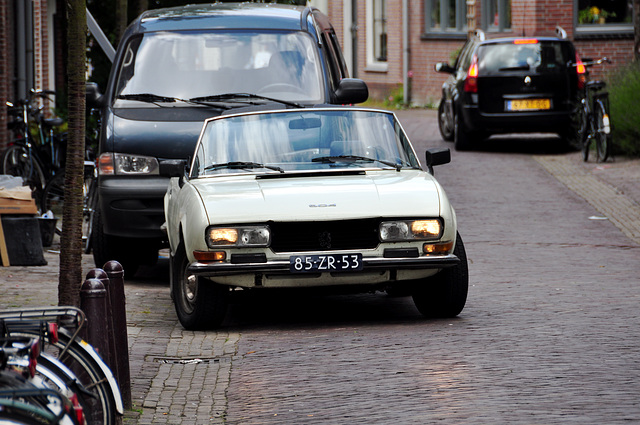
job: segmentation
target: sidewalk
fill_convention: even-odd
[[[640,159],[615,158],[606,163],[582,162],[580,152],[564,155],[546,155],[534,156],[535,160],[545,169],[566,186],[588,202],[603,215],[591,219],[608,219],[635,243],[640,244]]]

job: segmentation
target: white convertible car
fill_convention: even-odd
[[[187,329],[214,328],[223,322],[231,290],[268,290],[272,288],[326,288],[347,287],[357,292],[384,290],[411,294],[419,312],[428,317],[450,317],[458,315],[465,306],[468,287],[467,261],[463,244],[457,230],[455,213],[443,189],[433,176],[433,166],[450,162],[449,149],[427,149],[425,172],[396,116],[391,112],[361,108],[331,107],[248,112],[220,116],[206,121],[191,161],[167,161],[160,164],[160,174],[172,177],[165,199],[166,228],[171,250],[171,291],[180,322]]]

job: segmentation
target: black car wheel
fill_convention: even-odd
[[[188,269],[189,261],[182,242],[175,255],[171,258],[172,282],[172,297],[175,304],[176,312],[180,322],[185,329],[192,330],[217,328],[222,322],[227,311],[229,292],[228,287],[212,282],[189,273]]]
[[[444,99],[442,99],[439,106],[438,111],[438,118],[439,130],[442,137],[445,141],[454,141],[454,126],[452,118],[449,113]]]
[[[456,150],[460,151],[469,150],[472,143],[472,137],[470,133],[464,128],[464,124],[460,121],[459,114],[456,114],[454,118],[454,145]]]
[[[466,303],[468,288],[468,267],[466,253],[462,240],[458,233],[454,250],[454,254],[460,259],[460,263],[455,267],[443,269],[433,277],[427,278],[420,281],[415,284],[412,295],[415,304],[420,313],[426,317],[439,318],[455,317],[462,311]]]

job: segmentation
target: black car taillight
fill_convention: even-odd
[[[470,66],[468,70],[464,85],[464,92],[477,93],[478,91],[477,81],[478,73],[478,60],[477,55],[474,55]]]

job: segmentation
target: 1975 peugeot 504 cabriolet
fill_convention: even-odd
[[[443,189],[433,176],[433,166],[450,162],[449,149],[427,149],[425,172],[398,120],[392,112],[362,108],[330,107],[246,112],[220,116],[206,120],[191,161],[171,160],[160,164],[160,174],[172,177],[165,198],[166,228],[170,245],[171,289],[179,320],[186,329],[213,328],[223,323],[231,290],[267,291],[271,288],[303,288],[352,289],[356,292],[395,290],[411,295],[419,312],[428,317],[451,317],[460,314],[466,302],[468,286],[468,269],[464,246],[457,229],[455,213]]]

